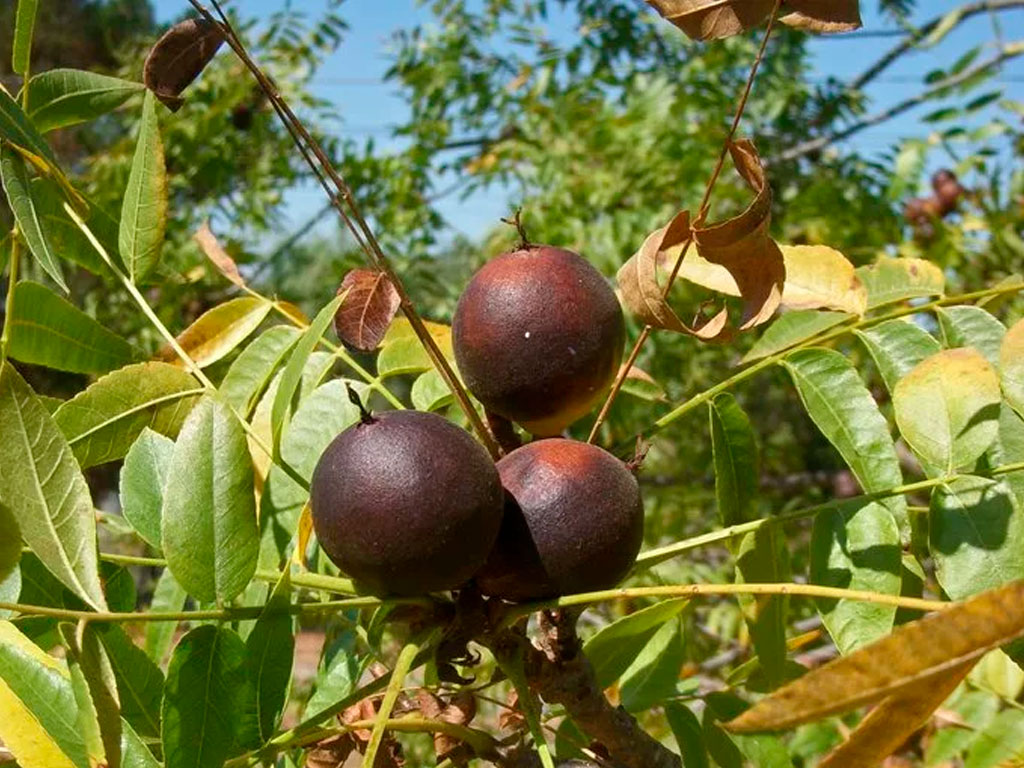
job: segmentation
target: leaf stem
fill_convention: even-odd
[[[16,603],[0,602],[0,609],[19,613],[23,616],[41,616],[76,621],[99,622],[107,623],[183,621],[206,620],[241,620],[258,618],[266,608],[262,606],[228,607],[219,609],[167,612],[152,611],[148,612],[96,612],[84,610],[67,609]],[[289,606],[289,613],[303,615],[358,608],[376,608],[384,603],[381,599],[367,596],[324,602],[297,603]]]
[[[626,599],[649,597],[700,597],[743,594],[760,595],[789,595],[849,600],[895,606],[913,610],[928,611],[944,610],[952,606],[954,602],[923,599],[858,590],[788,582],[775,583],[696,584],[622,588],[569,595],[547,601],[517,605],[510,609],[505,619],[506,624],[538,610],[590,605],[595,603]]]
[[[833,500],[820,504],[723,528],[641,553],[636,561],[633,571],[647,569],[687,551],[737,538],[757,530],[766,525],[782,524],[815,516],[821,512],[860,502],[876,501],[930,489],[952,483],[963,475],[951,475],[938,478],[933,478],[896,486],[881,491]],[[986,472],[977,472],[976,475],[995,477],[1024,470],[1024,461],[999,466]]]
[[[775,0],[759,49],[753,62],[735,111],[731,125],[705,189],[699,208],[697,220],[702,222],[707,216],[711,195],[723,168],[729,149],[743,116],[753,85],[758,70],[762,61],[781,6],[781,0]],[[652,325],[645,325],[627,357],[627,364],[619,371],[611,388],[591,429],[587,442],[594,443],[599,430],[622,387],[630,369],[638,357],[647,340],[654,329]],[[662,297],[667,298],[677,276],[692,241],[692,234],[684,243],[676,259],[662,292]]]

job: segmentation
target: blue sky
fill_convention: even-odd
[[[318,95],[332,101],[343,118],[343,129],[352,137],[360,139],[372,136],[379,147],[399,146],[391,136],[391,128],[404,120],[407,111],[394,86],[382,81],[389,64],[389,37],[394,30],[430,20],[428,11],[417,0],[345,0],[338,11],[351,27],[341,47],[325,64],[314,84]],[[992,19],[983,14],[965,22],[938,46],[902,57],[877,82],[871,91],[874,97],[871,112],[910,97],[920,89],[921,76],[934,68],[947,66],[970,47],[993,39]],[[851,78],[895,43],[893,39],[837,36],[817,38],[812,44],[818,77]],[[462,201],[450,196],[443,203],[442,214],[469,236],[480,235],[508,211],[509,202],[500,189]],[[856,136],[847,143],[862,152],[881,153],[905,136],[926,135],[929,130],[920,123],[919,117],[936,108],[933,103]],[[288,215],[295,223],[302,222],[324,204],[322,190],[311,187],[289,192]],[[1024,58],[1008,62],[1000,78],[1008,96],[1024,101]],[[283,7],[287,0],[247,0],[235,6],[248,17],[261,18]],[[956,0],[919,0],[916,19],[927,19],[962,4]],[[160,21],[172,21],[189,8],[188,0],[153,0]],[[1014,40],[1014,32],[1024,31],[1024,9],[999,14],[1005,40]],[[861,0],[866,31],[890,27],[878,16],[876,0]],[[292,0],[314,17],[325,8],[327,0]],[[574,33],[564,18],[555,18],[551,23],[552,36],[559,37]]]

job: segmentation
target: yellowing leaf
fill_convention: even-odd
[[[662,16],[681,29],[692,38],[700,40],[717,39],[736,35],[760,25],[769,17],[775,0],[648,0]],[[788,25],[814,32],[829,33],[849,31],[861,27],[858,0],[786,0],[780,9],[779,20]]]
[[[1001,346],[999,359],[1002,388],[1007,402],[1024,418],[1024,319],[1014,324],[1005,335]]]
[[[413,373],[420,373],[433,369],[433,364],[416,335],[409,321],[404,317],[398,317],[393,320],[381,342],[381,348],[377,361],[378,375],[382,377]],[[450,326],[425,320],[424,324],[447,360],[454,361]]]
[[[987,652],[1024,635],[1024,581],[1017,581],[952,606],[944,611],[898,627],[893,633],[853,653],[830,662],[778,690],[726,725],[733,733],[785,729],[864,706],[897,695],[905,695],[935,681],[939,676],[976,661]]]
[[[861,315],[867,310],[867,291],[855,272],[853,265],[839,251],[827,246],[783,245],[781,249],[783,254],[786,275],[781,304],[790,309],[831,309]]]
[[[907,258],[894,258],[882,256],[874,264],[858,268],[855,272],[867,290],[868,309],[873,309],[883,305],[908,299],[943,294],[945,287],[945,277],[941,269],[936,265],[923,259]]]
[[[177,338],[178,343],[200,368],[206,367],[226,356],[256,330],[272,309],[271,303],[260,298],[250,297],[241,297],[222,303],[204,313]],[[180,366],[185,365],[174,351],[168,346],[161,349],[157,356],[160,360]]]
[[[903,693],[886,698],[861,721],[846,741],[835,749],[819,764],[817,768],[859,768],[876,765],[894,752],[916,731],[923,725],[937,708],[948,698],[970,670],[974,663],[970,661],[923,682]]]
[[[927,358],[912,369],[894,388],[893,395],[896,422],[905,440],[924,461],[933,466],[943,468],[948,472],[970,465],[982,455],[997,437],[1000,394],[997,374],[989,362],[974,348],[959,348],[940,352]]]

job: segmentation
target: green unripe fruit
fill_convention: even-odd
[[[625,328],[619,301],[603,276],[577,253],[550,246],[530,246],[494,258],[475,274],[458,302],[452,325],[454,354],[468,389],[491,411],[516,422],[535,435],[551,437],[588,412],[603,397],[617,373],[622,357]]]
[[[471,578],[484,561],[496,537],[502,516],[502,490],[495,466],[485,449],[463,430],[434,414],[412,411],[389,411],[365,419],[341,433],[325,450],[314,472],[311,488],[312,517],[317,538],[327,555],[341,570],[375,594],[414,595],[457,588]]]
[[[503,457],[496,465],[506,494],[505,512],[499,536],[485,564],[476,577],[482,593],[512,601],[526,601],[613,587],[630,571],[643,539],[643,509],[638,483],[625,464],[598,447],[574,440],[549,439],[532,442]]]

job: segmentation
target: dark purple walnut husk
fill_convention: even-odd
[[[488,410],[517,422],[535,435],[550,436],[558,434],[568,425],[589,411],[604,395],[618,371],[622,357],[625,332],[623,314],[615,294],[601,273],[575,252],[538,244],[496,257],[476,273],[461,296],[452,322],[453,344],[457,364],[468,388]]]
[[[498,533],[502,514],[502,492],[497,470],[486,450],[463,430],[435,414],[412,411],[388,411],[346,429],[326,448],[314,472],[311,490],[312,516],[316,535],[325,552],[338,567],[368,591],[383,595],[415,595],[457,588],[466,582],[480,568]]]
[[[637,480],[624,463],[598,447],[574,440],[548,439],[529,443],[501,459],[497,466],[505,492],[505,513],[498,539],[476,581],[484,594],[518,602],[612,588],[629,572],[643,541],[643,507]]]

